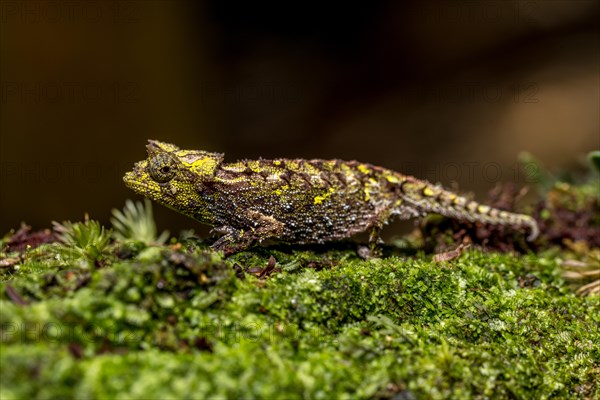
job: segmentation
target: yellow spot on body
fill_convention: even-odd
[[[371,170],[367,165],[363,164],[359,164],[357,168],[358,168],[358,170],[364,174],[368,174],[371,173]]]
[[[480,205],[477,209],[478,212],[482,214],[487,214],[489,212],[490,208],[489,206],[484,205]]]
[[[247,166],[254,172],[262,172],[262,169],[259,160],[250,160],[247,162]]]
[[[322,166],[323,169],[329,171],[334,171],[335,169],[336,162],[334,161],[328,160],[323,163]]]
[[[399,179],[396,177],[392,175],[386,175],[385,177],[388,182],[393,183],[399,183]]]
[[[290,170],[295,172],[298,171],[299,167],[299,164],[295,161],[289,160],[287,161],[286,162],[286,167]]]
[[[281,165],[281,161],[276,160],[274,162],[273,160],[273,164],[276,166],[280,166]]]
[[[289,185],[286,185],[276,189],[275,192],[276,195],[281,196],[288,188],[289,190]]]
[[[329,188],[328,192],[322,195],[319,195],[315,196],[314,201],[314,203],[315,205],[320,204],[325,200],[329,198],[335,191],[335,189],[333,188]]]
[[[370,199],[370,193],[368,188],[366,187],[365,186],[364,192],[365,196],[364,200],[367,201],[371,200]]]
[[[458,197],[458,195],[453,201],[454,204],[460,206],[464,206],[466,202],[466,199],[462,197]]]
[[[435,195],[435,192],[429,187],[425,187],[423,190],[423,194],[426,196],[430,197]]]
[[[190,169],[193,172],[200,175],[212,175],[216,167],[217,162],[215,159],[206,157],[208,158],[202,158],[197,160],[190,164],[185,163]]]

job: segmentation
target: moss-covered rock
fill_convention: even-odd
[[[596,381],[600,368],[600,298],[575,296],[561,278],[558,266],[560,255],[555,251],[523,256],[470,251],[448,264],[432,263],[431,256],[389,257],[364,261],[349,250],[273,252],[280,261],[275,272],[260,278],[251,273],[237,272],[233,265],[245,270],[268,265],[267,252],[245,253],[227,260],[205,250],[200,242],[188,238],[187,245],[147,247],[133,256],[92,268],[52,267],[6,277],[1,287],[2,365],[2,399],[33,398],[203,398],[207,396],[288,398],[391,397],[401,392],[407,397],[599,397]],[[331,266],[314,268],[315,259],[330,260]]]
[[[352,243],[309,248],[289,246],[252,249],[225,259],[188,231],[167,243],[167,234],[158,234],[148,205],[128,203],[123,212],[115,212],[112,231],[93,221],[57,224],[52,231],[31,232],[26,226],[0,240],[0,399],[34,398],[130,398],[151,399],[224,397],[263,398],[600,398],[600,297],[595,295],[598,285],[585,288],[589,296],[577,296],[575,286],[563,280],[562,266],[578,267],[577,278],[597,277],[580,265],[597,269],[600,261],[591,233],[600,228],[596,179],[584,185],[550,184],[547,198],[537,207],[543,235],[535,247],[514,246],[501,235],[491,248],[516,251],[506,253],[490,252],[482,242],[439,263],[414,236],[398,242],[404,247],[386,247],[381,258],[363,260]],[[437,243],[457,245],[448,227],[438,224],[432,234]],[[464,232],[477,240],[479,233],[467,225]],[[585,228],[568,222],[585,220]]]

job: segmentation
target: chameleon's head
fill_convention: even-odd
[[[123,179],[127,187],[144,196],[173,209],[202,221],[205,202],[201,196],[205,183],[210,182],[223,158],[223,154],[192,150],[182,150],[174,145],[153,140],[149,140],[147,147],[148,158],[135,164],[134,170],[126,173]]]

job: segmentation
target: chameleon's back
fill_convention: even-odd
[[[356,162],[345,162],[338,160],[302,160],[278,159],[245,161],[229,164],[222,164],[216,173],[213,185],[218,193],[227,193],[219,200],[219,213],[222,219],[234,220],[239,225],[244,226],[243,216],[239,214],[231,215],[233,210],[254,210],[274,218],[282,223],[284,227],[280,240],[301,243],[321,242],[345,238],[368,229],[377,221],[378,215],[382,210],[390,209],[396,199],[393,189],[394,184],[385,178],[384,172],[393,173],[382,168]]]

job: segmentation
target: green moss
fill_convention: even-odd
[[[4,270],[1,305],[2,347],[1,398],[204,398],[208,396],[282,398],[392,397],[400,392],[420,398],[474,397],[599,397],[600,393],[596,382],[600,369],[599,297],[576,297],[560,277],[557,267],[561,256],[556,250],[522,256],[471,251],[448,265],[431,263],[431,256],[390,257],[364,261],[348,250],[291,250],[287,248],[245,252],[225,261],[191,236],[182,245],[132,248],[117,244],[103,257],[105,264],[91,268],[87,263],[56,263],[34,268],[22,264],[20,272],[9,276]],[[274,272],[262,279],[246,272],[243,279],[236,277],[234,263],[246,270],[267,266],[270,253],[279,261]],[[57,250],[49,244],[44,253],[49,260]],[[15,293],[26,305],[15,304]]]
[[[32,233],[25,227],[0,239],[0,399],[42,398],[134,398],[153,399],[227,397],[258,398],[497,398],[600,398],[600,296],[576,297],[573,285],[562,280],[560,267],[566,259],[573,265],[598,262],[595,230],[598,224],[598,178],[580,185],[550,182],[545,202],[538,207],[546,244],[538,254],[504,254],[471,249],[448,263],[434,263],[422,250],[423,242],[410,237],[397,241],[401,246],[385,248],[381,259],[363,260],[357,256],[356,246],[348,243],[317,247],[279,246],[243,252],[225,259],[188,231],[166,244],[167,234],[158,234],[148,205],[128,203],[124,212],[115,212],[113,233],[94,221],[55,224],[55,232]]]

